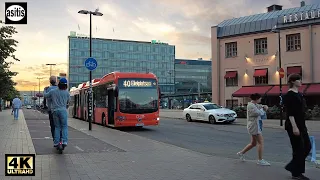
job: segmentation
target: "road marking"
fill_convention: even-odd
[[[50,137],[45,137],[45,139],[50,139]]]
[[[80,151],[84,151],[84,150],[77,146],[73,146]]]

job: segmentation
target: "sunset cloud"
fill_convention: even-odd
[[[43,77],[43,86],[45,86],[49,77],[49,67],[44,65],[47,63],[57,63],[58,65],[54,67],[52,73],[57,76],[60,72],[67,72],[68,50],[68,41],[67,37],[72,30],[82,34],[89,34],[89,16],[76,13],[82,9],[86,9],[94,11],[97,7],[105,15],[101,17],[92,17],[93,37],[149,41],[156,39],[176,46],[176,58],[191,59],[196,59],[200,57],[207,59],[211,59],[210,31],[210,27],[216,25],[226,19],[260,13],[266,12],[266,7],[272,4],[279,4],[284,6],[284,8],[288,8],[300,5],[300,0],[240,0],[236,1],[204,0],[197,1],[189,0],[135,0],[134,3],[130,0],[121,0],[117,1],[111,0],[95,0],[87,1],[83,0],[73,1],[57,0],[53,1],[33,0],[27,0],[28,4],[28,25],[16,25],[18,33],[13,37],[19,41],[17,49],[16,55],[21,61],[12,65],[12,70],[20,73],[13,79],[18,83],[17,88],[20,90],[33,90],[33,86],[38,84],[37,77]],[[315,3],[319,3],[319,0],[306,0],[306,4]],[[4,20],[4,14],[0,12],[0,19]],[[0,3],[0,8],[4,10],[4,3]],[[5,2],[16,2],[13,0],[8,0]]]

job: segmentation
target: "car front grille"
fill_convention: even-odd
[[[223,116],[228,117],[233,117],[235,115],[233,114],[226,114]]]

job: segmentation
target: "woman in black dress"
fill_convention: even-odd
[[[299,93],[298,89],[301,85],[301,76],[298,74],[291,74],[288,78],[289,89],[284,99],[284,103],[286,111],[286,116],[285,128],[289,136],[292,148],[292,160],[285,167],[285,169],[292,173],[292,179],[308,180],[310,179],[306,177],[302,174],[305,173],[305,160],[309,153],[311,149],[311,145],[305,121],[305,113],[306,105],[305,100],[301,93]]]

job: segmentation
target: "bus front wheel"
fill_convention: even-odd
[[[103,113],[102,118],[102,125],[105,126],[106,126],[106,117]]]

